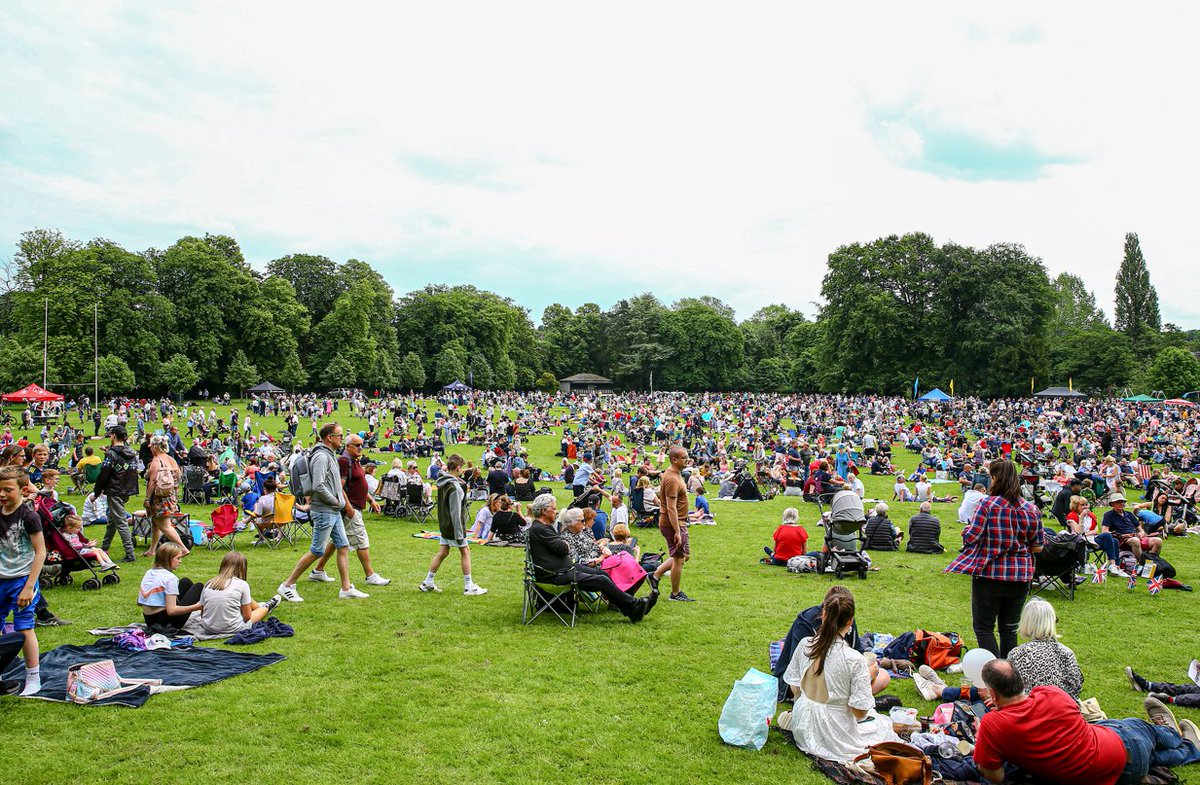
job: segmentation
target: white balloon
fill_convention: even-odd
[[[962,673],[976,686],[982,686],[982,668],[989,662],[996,658],[992,652],[982,648],[976,648],[967,652],[962,661]]]

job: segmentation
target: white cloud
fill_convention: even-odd
[[[169,244],[180,231],[227,231],[266,256],[304,250],[375,261],[401,290],[467,273],[413,263],[438,258],[475,258],[491,284],[503,290],[504,274],[490,272],[528,254],[539,288],[504,291],[538,310],[569,282],[593,277],[599,301],[652,289],[668,302],[684,294],[716,293],[747,315],[766,302],[784,301],[811,312],[828,252],[842,244],[915,229],[961,243],[1022,242],[1056,271],[1080,273],[1107,307],[1126,230],[1138,231],[1168,318],[1192,317],[1190,186],[1200,172],[1191,148],[1198,112],[1189,100],[1191,5],[1115,10],[1079,4],[993,6],[861,4],[830,9],[786,2],[742,7],[688,3],[609,4],[601,8],[559,3],[396,4],[198,3],[189,7],[29,2],[0,9],[0,68],[14,77],[0,90],[1,242],[37,225],[104,234],[133,247]],[[930,150],[920,127],[940,127],[994,144],[1024,143],[1048,155],[1079,160],[1025,182],[943,180],[907,164]],[[872,127],[888,111],[919,121]]]

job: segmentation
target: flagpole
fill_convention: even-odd
[[[48,381],[47,377],[48,355],[48,297],[44,301],[44,331],[43,354],[43,382],[42,386],[45,390]]]
[[[98,388],[98,302],[94,304],[94,368],[95,372],[94,379],[94,393],[95,397],[93,401],[93,406],[98,406],[99,401]]]

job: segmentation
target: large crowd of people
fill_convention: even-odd
[[[1130,684],[1146,692],[1150,722],[1127,720],[1086,723],[1079,701],[1084,676],[1072,651],[1057,641],[1053,609],[1041,600],[1026,601],[1042,551],[1072,536],[1095,556],[1096,570],[1119,577],[1170,571],[1168,541],[1197,525],[1195,471],[1200,439],[1188,407],[1107,400],[956,400],[936,404],[879,396],[475,393],[440,396],[432,406],[412,396],[271,395],[219,416],[215,404],[123,399],[64,407],[62,425],[44,425],[38,443],[5,432],[0,472],[0,611],[12,614],[27,667],[25,681],[3,689],[31,694],[39,689],[36,625],[59,623],[38,588],[49,555],[43,527],[60,525],[100,566],[137,563],[133,531],[146,533],[151,563],[136,597],[147,629],[232,634],[267,617],[282,602],[302,602],[297,581],[337,582],[340,600],[368,599],[350,580],[351,548],[372,588],[390,584],[373,567],[366,518],[412,496],[436,517],[438,547],[417,589],[439,593],[438,572],[453,550],[458,552],[466,597],[487,594],[472,574],[471,543],[526,546],[536,581],[575,588],[583,598],[599,598],[633,622],[642,621],[658,603],[660,580],[669,577],[669,600],[692,603],[682,586],[692,526],[714,522],[706,487],[722,498],[757,500],[781,494],[826,504],[840,492],[866,499],[861,473],[894,478],[892,502],[920,504],[904,531],[882,498],[862,522],[863,551],[953,552],[945,572],[970,576],[972,629],[978,646],[994,655],[978,684],[953,689],[928,666],[912,673],[922,697],[975,700],[985,708],[973,738],[977,775],[1000,783],[1006,763],[1061,782],[1109,782],[1157,766],[1197,761],[1195,725],[1173,720],[1167,705],[1191,705],[1191,686],[1147,681],[1130,669]],[[889,683],[887,663],[864,654],[856,631],[854,596],[836,585],[819,607],[802,612],[786,642],[780,674],[793,707],[778,720],[803,751],[846,764],[879,742],[899,740],[891,722],[875,708]],[[206,499],[238,495],[260,542],[280,535],[269,526],[284,488],[311,529],[311,544],[269,600],[259,605],[250,597],[245,556],[232,552],[205,584],[177,575],[189,544],[175,524],[184,491],[198,489]],[[829,546],[810,542],[796,507],[788,507],[774,532],[763,563],[791,568],[806,558],[820,564]],[[657,527],[666,559],[649,562],[630,536],[630,526]],[[561,465],[538,465],[527,449],[530,435],[557,435]],[[56,518],[58,472],[87,494],[81,508]],[[99,544],[80,539],[80,525],[97,521],[106,528]],[[963,524],[961,543],[942,543],[946,517]],[[377,479],[371,453],[394,453],[386,475]],[[915,470],[898,471],[895,451],[912,454]],[[282,417],[283,429],[272,434],[260,425],[263,417]],[[1074,753],[1050,759],[1065,733]],[[571,492],[564,510],[547,485]],[[129,511],[144,485],[144,509]],[[338,578],[325,573],[333,558]]]

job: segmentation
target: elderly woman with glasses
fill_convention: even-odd
[[[654,607],[659,597],[656,589],[648,597],[639,599],[619,588],[610,576],[599,568],[585,563],[579,563],[572,557],[572,548],[563,534],[556,529],[557,502],[552,494],[541,494],[529,506],[534,521],[528,532],[530,557],[537,580],[562,585],[574,583],[583,591],[598,593],[632,622],[637,623]],[[582,512],[572,509],[564,518],[568,530],[573,527],[582,532]],[[580,512],[577,519],[574,512]]]

